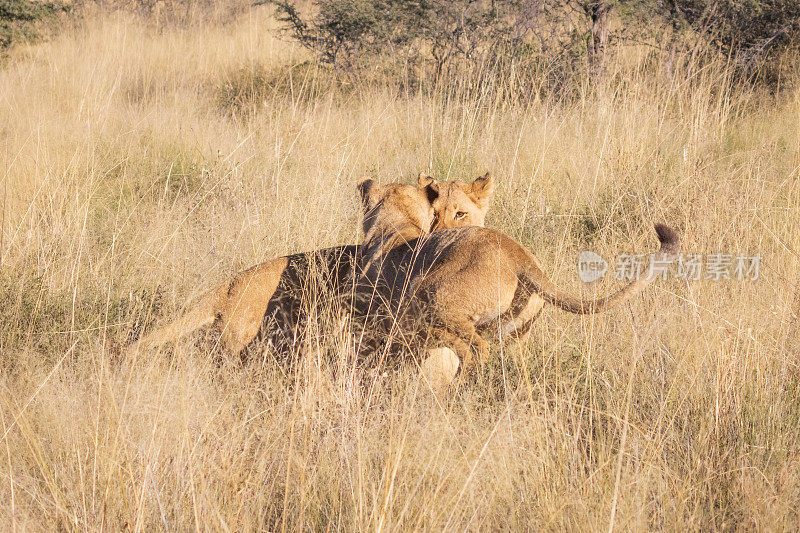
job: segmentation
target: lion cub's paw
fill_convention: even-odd
[[[446,347],[428,349],[425,357],[420,366],[421,372],[421,379],[437,394],[444,393],[453,381],[459,368],[459,360],[454,351]]]

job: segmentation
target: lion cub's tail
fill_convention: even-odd
[[[226,285],[207,292],[200,297],[197,301],[185,314],[134,342],[127,347],[128,352],[133,352],[155,348],[177,339],[202,327],[210,325],[214,322],[221,297],[227,289]]]
[[[565,311],[577,314],[587,314],[603,311],[621,303],[639,292],[652,282],[656,275],[652,270],[643,277],[632,282],[615,293],[603,297],[591,299],[584,299],[564,293],[548,280],[535,265],[528,265],[519,275],[520,280],[525,289],[540,296],[545,300]],[[676,259],[680,249],[680,240],[678,235],[674,230],[663,224],[656,224],[655,227],[661,246],[655,260],[669,262]]]

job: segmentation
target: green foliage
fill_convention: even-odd
[[[279,19],[299,42],[318,53],[322,62],[340,67],[351,68],[364,58],[388,54],[407,60],[433,59],[436,74],[449,63],[464,60],[476,63],[510,50],[517,51],[527,43],[534,19],[530,4],[519,0],[496,0],[492,2],[470,2],[446,0],[315,0],[309,13],[302,13],[297,2],[290,0],[273,0]]]
[[[494,71],[506,77],[512,63],[517,77],[525,67],[529,76],[544,77],[548,83],[564,86],[578,73],[575,66],[586,65],[591,75],[599,70],[608,44],[646,41],[678,51],[696,52],[699,40],[716,45],[711,47],[735,58],[739,66],[760,67],[768,56],[792,43],[800,28],[800,1],[788,0],[496,0],[489,2],[458,0],[314,0],[308,9],[301,9],[297,0],[260,0],[276,6],[279,19],[292,36],[306,47],[316,52],[321,62],[348,71],[361,67],[375,68],[375,59],[401,61],[404,68],[411,66],[418,78],[440,80],[444,74]]]
[[[277,8],[279,20],[287,25],[293,36],[305,46],[318,52],[323,62],[336,65],[339,61],[347,61],[356,53],[375,52],[392,43],[392,24],[400,21],[408,6],[405,2],[390,0],[348,0],[318,1],[314,2],[315,15],[312,19],[303,15],[292,0],[279,0],[274,2]]]
[[[800,29],[800,3],[796,0],[676,0],[671,10],[672,16],[679,17],[698,30],[711,35],[727,51],[732,53],[741,52],[747,59],[758,58],[782,45],[788,44]]]
[[[0,0],[0,49],[6,48],[15,42],[21,40],[29,40],[38,37],[36,23],[50,19],[60,12],[69,10],[69,6],[58,2],[36,2],[29,0]]]

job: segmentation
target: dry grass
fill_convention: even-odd
[[[46,44],[18,50],[0,72],[0,202],[0,522],[13,529],[401,529],[795,529],[800,521],[800,422],[797,324],[800,234],[800,93],[770,97],[743,90],[725,91],[725,64],[679,65],[673,81],[654,73],[650,50],[630,50],[610,64],[608,78],[569,102],[543,98],[525,108],[487,97],[401,96],[378,86],[330,91],[297,49],[275,37],[268,12],[255,10],[232,23],[159,31],[124,15],[99,16]],[[497,350],[492,364],[444,402],[434,401],[409,372],[378,377],[329,370],[348,358],[347,335],[331,341],[289,378],[270,365],[220,365],[194,343],[120,362],[110,348],[148,321],[176,313],[183,302],[244,266],[275,256],[359,239],[354,181],[364,173],[407,182],[421,169],[443,178],[471,179],[488,168],[500,179],[488,225],[517,237],[534,251],[559,283],[578,289],[573,258],[588,246],[607,256],[655,248],[651,222],[665,220],[681,229],[686,252],[763,254],[761,278],[755,282],[661,282],[628,306],[602,316],[576,317],[549,309],[538,322],[529,346]]]

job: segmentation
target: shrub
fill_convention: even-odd
[[[60,12],[68,10],[70,6],[57,2],[36,2],[29,0],[0,0],[0,49],[6,48],[15,42],[21,40],[29,40],[38,36],[37,23],[46,20],[51,19]]]
[[[769,53],[789,43],[800,29],[800,3],[796,0],[675,0],[672,9],[672,15],[681,18],[698,30],[708,34],[728,53],[737,54],[749,61],[756,59],[762,59]]]
[[[496,0],[492,2],[470,2],[446,0],[317,0],[313,2],[309,13],[303,14],[294,0],[265,0],[276,6],[279,20],[283,22],[293,37],[306,47],[318,53],[322,63],[349,69],[366,59],[379,55],[390,55],[414,62],[432,60],[434,73],[438,75],[449,63],[465,61],[474,64],[493,59],[506,52],[520,50],[533,36],[534,23],[540,14],[540,3],[517,0]]]
[[[259,0],[276,6],[279,19],[291,35],[303,45],[317,53],[321,63],[352,72],[363,66],[376,67],[375,59],[401,61],[404,68],[411,66],[419,79],[430,77],[436,82],[448,71],[459,74],[491,71],[495,74],[533,77],[529,85],[541,84],[543,77],[550,85],[563,86],[574,79],[575,72],[594,74],[600,72],[608,44],[645,41],[660,47],[694,53],[703,48],[713,56],[719,51],[736,59],[735,64],[748,70],[772,65],[765,61],[792,42],[800,29],[800,3],[795,0],[592,0],[315,0],[302,11],[297,0]],[[711,47],[697,47],[698,42],[711,43]],[[668,45],[660,45],[666,35]]]

